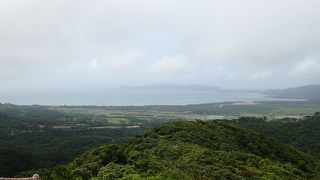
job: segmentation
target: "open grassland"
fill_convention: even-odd
[[[185,105],[168,105],[146,106],[80,106],[70,107],[58,106],[48,107],[53,110],[54,110],[75,116],[80,114],[83,115],[97,117],[96,119],[100,121],[104,118],[107,123],[116,125],[123,124],[129,124],[138,119],[144,121],[156,121],[160,119],[173,120],[186,120],[199,119],[203,120],[222,119],[234,119],[243,116],[249,116],[266,117],[269,119],[275,119],[279,117],[302,116],[312,114],[320,109],[320,104],[304,101],[263,101],[259,102],[226,102],[205,104]]]

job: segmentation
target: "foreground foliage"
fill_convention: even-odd
[[[237,120],[234,120],[233,123],[253,130],[273,137],[302,151],[312,155],[319,159],[320,157],[320,112],[316,112],[314,116],[308,116],[303,119],[286,119],[271,121],[267,121],[263,118],[249,117],[242,117]]]
[[[290,147],[264,135],[223,122],[214,122],[191,121],[187,122],[171,122],[159,127],[156,127],[133,139],[130,143],[121,146],[117,145],[105,145],[87,152],[66,166],[61,166],[50,169],[28,172],[31,173],[39,173],[43,179],[126,179],[229,179],[317,179],[320,177],[319,173],[319,162],[311,156]]]

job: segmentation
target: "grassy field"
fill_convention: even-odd
[[[226,119],[234,119],[243,116],[267,117],[269,119],[276,119],[280,117],[290,117],[294,116],[298,117],[312,114],[320,110],[320,105],[305,101],[264,101],[260,102],[226,102],[206,104],[186,105],[175,105],[143,106],[80,106],[70,107],[58,106],[48,107],[51,109],[75,116],[86,117],[97,122],[104,122],[115,125],[128,124],[133,124],[138,120],[140,125],[142,120],[147,122],[161,120],[188,120],[199,119],[203,120]]]

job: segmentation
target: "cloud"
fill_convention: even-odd
[[[303,1],[297,0],[285,0],[279,1],[273,0],[261,2],[248,0],[241,1],[233,0],[220,1],[204,0],[195,1],[187,0],[110,0],[106,1],[94,0],[49,0],[45,1],[37,0],[1,0],[0,5],[0,79],[3,85],[2,91],[10,91],[14,89],[47,89],[51,87],[62,90],[75,89],[102,88],[119,85],[163,83],[208,84],[224,87],[243,87],[258,88],[262,86],[271,86],[275,88],[282,86],[289,86],[297,82],[303,82],[314,83],[319,82],[319,74],[316,69],[319,65],[319,60],[308,58],[320,56],[320,23],[318,19],[320,15],[320,1],[314,0]]]
[[[188,62],[184,56],[180,54],[176,54],[172,56],[165,56],[151,64],[149,68],[148,67],[148,72],[151,74],[163,75],[164,76],[171,75],[169,76],[175,75],[179,75],[184,74],[191,70],[191,68]]]
[[[265,71],[257,72],[256,72],[250,75],[249,79],[252,80],[256,81],[259,80],[270,79],[273,75],[273,73],[269,70],[263,70]]]
[[[290,72],[290,75],[298,77],[301,76],[307,76],[312,77],[318,75],[320,75],[319,69],[320,65],[320,60],[318,59],[311,58],[311,59],[304,60],[296,63],[293,68]]]

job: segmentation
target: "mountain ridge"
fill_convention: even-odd
[[[312,84],[314,85],[309,85],[296,87],[284,89],[277,89],[265,91],[263,93],[272,97],[281,98],[295,98],[299,99],[316,100],[320,100],[320,84]]]
[[[53,179],[58,176],[61,179],[124,179],[226,179],[307,179],[319,177],[319,161],[309,155],[299,151],[272,138],[232,124],[224,122],[217,122],[189,121],[187,122],[172,122],[147,130],[144,134],[136,136],[130,143],[121,146],[115,145],[106,145],[90,150],[67,165],[58,167],[49,170],[35,171],[45,179]],[[31,174],[36,172],[32,171]]]

